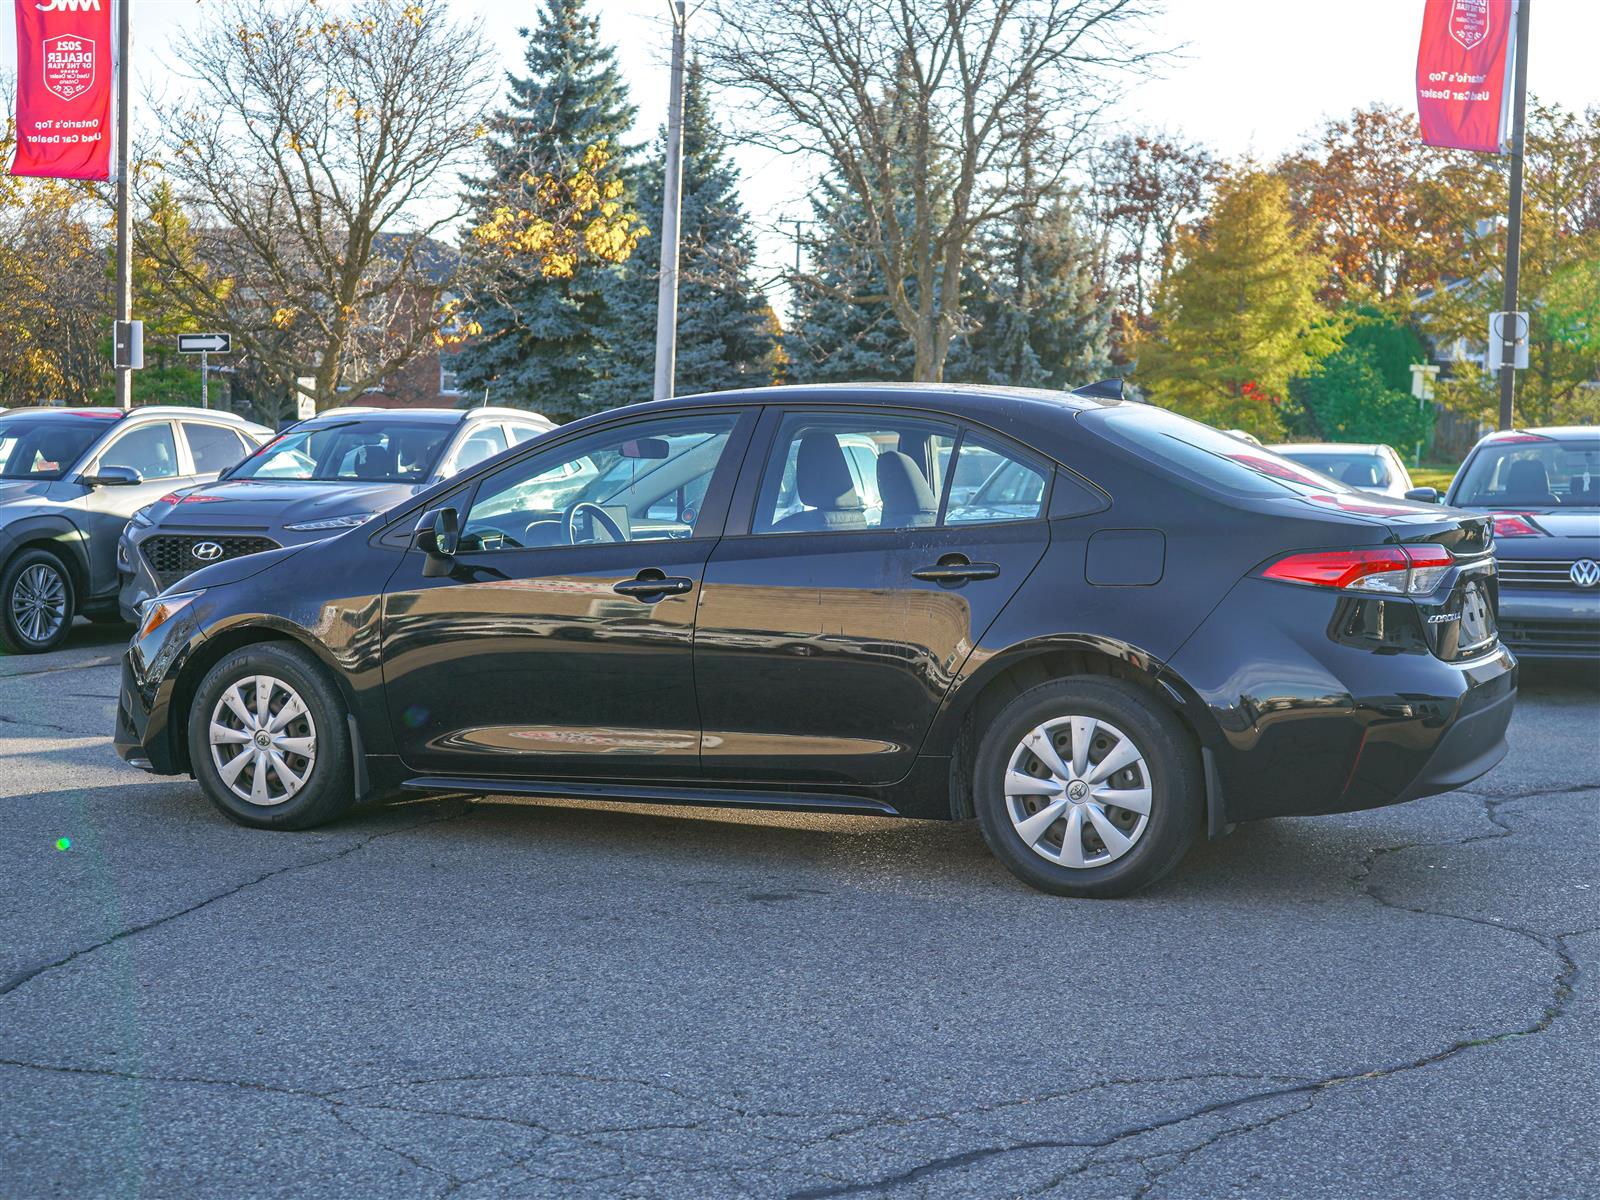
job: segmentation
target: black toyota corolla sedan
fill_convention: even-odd
[[[1028,884],[1067,895],[1123,895],[1168,873],[1197,837],[1252,818],[1368,809],[1462,786],[1500,761],[1516,691],[1516,665],[1495,634],[1496,581],[1488,517],[1371,496],[1164,409],[1058,393],[899,385],[774,389],[675,399],[589,417],[438,485],[343,536],[207,567],[146,604],[125,664],[116,742],[122,757],[162,774],[191,773],[226,816],[255,827],[306,828],[401,789],[784,808],[978,821],[996,856]]]

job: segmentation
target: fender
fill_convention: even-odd
[[[31,543],[49,542],[72,572],[80,606],[88,599],[92,583],[86,537],[80,528],[65,515],[57,513],[45,513],[34,516],[8,520],[0,530],[0,570],[9,561],[21,546]]]
[[[228,614],[212,626],[208,634],[188,647],[179,671],[187,688],[197,687],[199,678],[193,676],[195,657],[209,646],[279,640],[290,641],[310,653],[328,669],[349,711],[369,736],[363,739],[368,754],[385,754],[394,752],[387,743],[388,722],[374,642],[370,655],[351,642],[336,650],[310,629],[278,615],[243,612]]]
[[[1039,636],[999,649],[980,646],[973,651],[946,693],[924,746],[925,753],[942,752],[937,748],[953,746],[962,721],[992,681],[1018,665],[1054,652],[1086,652],[1116,659],[1155,684],[1166,669],[1165,663],[1134,645],[1115,639],[1087,633],[1064,633]]]

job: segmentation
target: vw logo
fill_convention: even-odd
[[[190,552],[193,558],[201,562],[207,563],[214,562],[222,558],[224,551],[222,546],[214,541],[202,541],[193,545]]]
[[[1580,559],[1574,563],[1569,572],[1569,576],[1574,585],[1581,588],[1590,588],[1600,584],[1600,564],[1592,559]]]

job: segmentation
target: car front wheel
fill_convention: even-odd
[[[1043,891],[1078,897],[1115,897],[1135,892],[1163,877],[1179,862],[1198,834],[1203,810],[1203,778],[1193,740],[1172,712],[1138,686],[1118,679],[1095,677],[1062,680],[1038,686],[1013,700],[985,732],[975,764],[975,801],[982,831],[991,850],[1020,879]]]
[[[306,829],[339,817],[353,802],[353,763],[346,709],[339,692],[316,657],[298,646],[273,643],[248,646],[226,656],[205,675],[191,707],[188,734],[192,770],[212,803],[231,820],[256,828]]]
[[[15,556],[0,574],[0,645],[12,653],[30,654],[46,652],[57,648],[67,637],[75,615],[76,601],[71,574],[61,560],[47,549],[32,549]]]

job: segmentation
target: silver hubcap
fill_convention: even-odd
[[[11,613],[16,627],[27,640],[37,643],[47,641],[60,630],[66,619],[67,594],[65,581],[58,570],[42,563],[25,569],[18,578],[11,597]]]
[[[212,757],[223,783],[240,799],[264,808],[283,804],[300,792],[310,778],[316,762],[316,730],[308,708],[296,691],[281,680],[266,675],[243,678],[226,690],[211,714],[209,740]]]
[[[1138,746],[1118,728],[1096,718],[1072,715],[1051,720],[1035,728],[1019,743],[1009,762],[1004,786],[1007,812],[1018,835],[1037,854],[1051,863],[1072,868],[1098,867],[1119,859],[1133,848],[1147,828],[1152,799],[1151,774]]]

